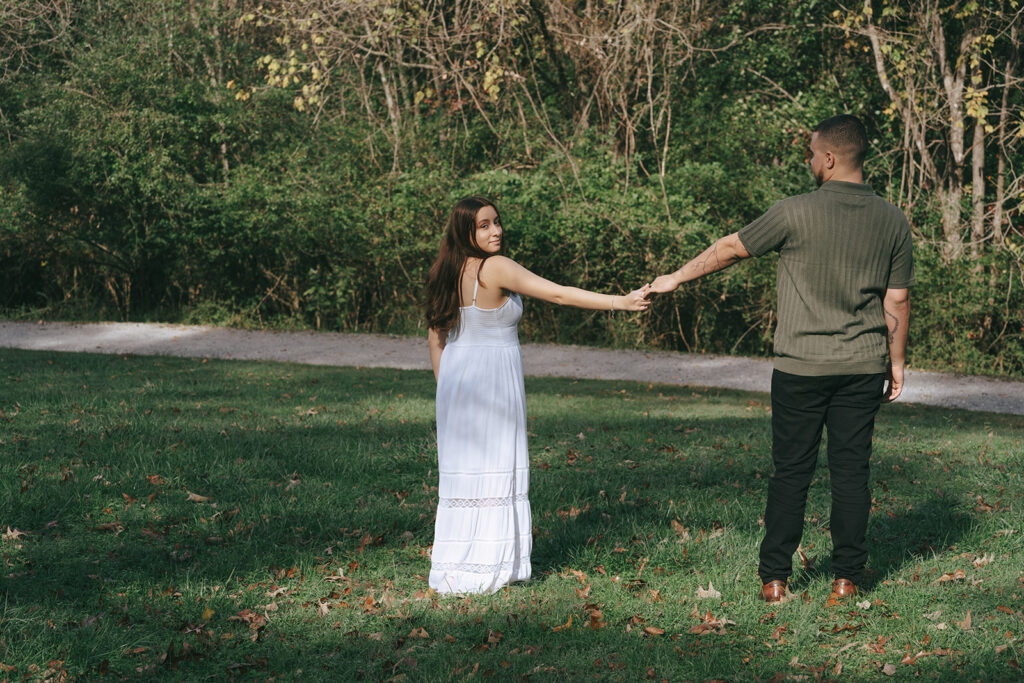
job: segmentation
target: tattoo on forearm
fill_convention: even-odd
[[[712,273],[722,269],[735,262],[737,259],[727,259],[723,262],[718,253],[718,240],[711,246],[704,253],[697,257],[692,264],[698,276]]]
[[[884,309],[884,314],[892,320],[887,324],[888,330],[888,343],[893,344],[895,339],[895,335],[899,327],[899,320],[896,315],[887,310]]]
[[[718,261],[717,250],[717,242],[703,254],[704,259],[694,265],[701,274],[706,274],[716,269],[711,266],[712,258],[713,258],[716,265]]]

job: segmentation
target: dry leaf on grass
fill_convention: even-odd
[[[961,581],[966,579],[966,575],[963,569],[958,569],[951,573],[944,573],[939,578],[932,582],[932,584],[940,584],[957,581]]]
[[[925,651],[920,651],[916,654],[911,656],[908,652],[901,660],[900,664],[914,664],[919,658],[933,654]]]
[[[709,598],[713,599],[717,599],[721,598],[721,593],[713,587],[713,585],[710,581],[707,591],[702,586],[698,586],[696,594],[696,599],[705,599]]]
[[[192,502],[201,503],[210,502],[212,498],[205,496],[200,495],[186,490],[187,496],[187,502]]]
[[[685,541],[690,539],[689,529],[674,519],[669,523],[674,534],[680,538],[680,540]]]
[[[886,663],[882,669],[882,673],[888,676],[892,676],[896,673],[897,669],[896,665],[890,663]]]
[[[552,631],[557,632],[570,628],[572,623],[572,615],[570,615],[568,620],[565,624],[558,626],[552,627]]]
[[[261,631],[267,624],[267,619],[265,615],[257,612],[254,612],[250,609],[243,609],[235,615],[228,618],[228,620],[236,620],[241,621],[247,624],[250,631],[250,640],[254,642],[258,639]]]
[[[855,603],[859,609],[866,610],[870,609],[871,605],[870,601],[865,600],[860,602]]]
[[[979,568],[984,566],[993,562],[995,558],[994,553],[988,553],[974,559],[972,563],[974,567]]]
[[[801,564],[803,569],[808,570],[813,569],[815,561],[805,553],[801,545],[798,545],[797,551],[800,558]]]

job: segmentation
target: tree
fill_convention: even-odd
[[[902,130],[901,149],[903,159],[897,196],[909,213],[918,202],[934,202],[941,216],[943,257],[949,262],[965,255],[976,257],[986,239],[1003,245],[1009,220],[1020,212],[1020,196],[1024,175],[1018,161],[1024,133],[1024,121],[1021,117],[1022,80],[1017,74],[1022,10],[1018,0],[979,1],[967,0],[946,1],[865,0],[861,7],[833,13],[843,30],[868,39],[879,83],[890,103],[886,112]],[[995,176],[991,197],[986,179]],[[964,208],[964,196],[970,196],[970,210]]]

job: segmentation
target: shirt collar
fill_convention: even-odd
[[[829,180],[821,185],[817,190],[835,192],[846,194],[865,195],[876,195],[870,184],[865,184],[834,180]]]

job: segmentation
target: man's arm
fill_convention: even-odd
[[[751,256],[740,240],[736,232],[719,239],[698,256],[673,273],[660,276],[654,280],[649,291],[661,293],[667,293],[673,291],[681,284],[723,269],[741,260]]]
[[[908,336],[910,310],[909,291],[906,287],[901,289],[887,289],[883,301],[884,314],[888,331],[887,335],[890,361],[887,371],[888,386],[883,397],[883,402],[890,402],[896,400],[903,390],[904,382],[905,355]]]

